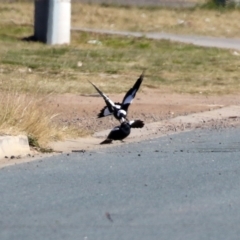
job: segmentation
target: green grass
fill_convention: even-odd
[[[0,61],[1,75],[0,90],[4,90],[9,89],[12,84],[19,92],[30,92],[37,91],[43,93],[55,92],[56,93],[64,93],[68,92],[84,94],[95,92],[86,80],[92,81],[101,86],[104,91],[111,92],[123,92],[140,75],[143,69],[147,69],[145,85],[149,87],[169,89],[169,91],[191,93],[202,92],[206,94],[217,93],[223,94],[239,92],[240,87],[238,75],[240,75],[239,62],[239,56],[234,56],[230,50],[222,50],[215,48],[206,48],[190,45],[165,41],[149,40],[145,38],[140,38],[112,36],[77,32],[72,32],[72,44],[69,46],[48,46],[41,43],[20,41],[21,37],[31,35],[32,28],[28,26],[17,26],[13,25],[0,28]],[[96,40],[97,44],[90,44],[89,40]],[[81,67],[77,66],[79,62],[83,63]],[[121,79],[121,85],[117,84]]]

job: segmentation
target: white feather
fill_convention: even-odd
[[[128,124],[132,125],[135,121],[133,120],[128,122],[130,123]]]
[[[117,114],[119,117],[121,113],[122,114],[125,116],[127,115],[125,114],[127,114],[125,110],[122,109],[118,111]]]
[[[104,110],[103,115],[106,116],[113,114],[108,110],[110,109],[106,107]]]
[[[131,104],[131,103],[134,98],[135,97],[133,97],[137,90],[136,89],[133,93],[126,98],[123,104]]]
[[[111,132],[116,131],[117,131],[121,128],[117,127],[114,127],[111,131]]]

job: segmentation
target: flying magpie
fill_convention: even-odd
[[[143,72],[137,80],[131,89],[128,90],[123,99],[122,103],[115,103],[105,94],[100,90],[91,82],[90,82],[97,91],[103,98],[106,104],[106,106],[102,109],[98,115],[98,118],[100,118],[111,115],[113,114],[116,119],[120,121],[121,124],[123,122],[128,119],[126,118],[127,114],[128,108],[132,102],[143,80],[144,76],[144,70]]]

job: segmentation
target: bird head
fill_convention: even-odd
[[[125,110],[121,109],[117,111],[117,115],[121,123],[125,121],[126,121],[126,116],[127,114]]]

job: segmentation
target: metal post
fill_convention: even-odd
[[[51,45],[56,44],[70,44],[70,38],[71,16],[71,0],[35,0],[35,18],[34,37],[39,41],[41,41]]]

